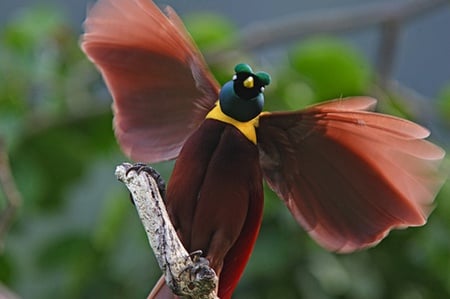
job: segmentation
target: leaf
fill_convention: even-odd
[[[6,284],[10,284],[14,281],[15,277],[13,261],[12,257],[8,254],[6,253],[4,254],[0,254],[0,283],[2,282]]]
[[[109,197],[108,195],[108,200],[104,202],[103,208],[99,218],[98,223],[94,229],[93,236],[94,240],[93,241],[96,248],[102,251],[106,251],[110,250],[121,236],[122,228],[127,215],[129,215],[131,208],[131,197],[129,201],[123,193],[113,189]]]
[[[365,94],[367,91],[371,78],[371,71],[366,61],[360,53],[348,44],[338,39],[323,37],[318,38],[311,38],[297,45],[291,53],[290,57],[295,70],[304,77],[306,81],[310,84],[317,96],[316,100],[320,100]]]
[[[449,125],[450,125],[450,83],[446,84],[441,90],[438,95],[438,110],[444,121]]]
[[[222,15],[204,12],[202,13],[197,12],[190,15],[185,18],[185,24],[198,47],[203,50],[214,47],[215,48],[229,46],[235,39],[235,34],[236,30],[232,23]]]

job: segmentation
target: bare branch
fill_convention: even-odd
[[[16,294],[11,291],[2,284],[0,282],[0,299],[19,299],[20,297]]]
[[[170,220],[168,215],[156,181],[152,175],[158,174],[154,170],[141,164],[132,165],[128,163],[124,163],[116,167],[116,175],[119,180],[125,183],[132,195],[137,210],[146,233],[159,265],[164,274],[166,282],[175,294],[197,299],[216,299],[217,296],[215,292],[218,280],[213,269],[209,267],[208,262],[204,259],[199,257],[199,253],[194,254],[189,254],[183,246]]]
[[[381,38],[378,49],[378,54],[376,66],[378,75],[378,80],[381,87],[386,88],[390,79],[391,79],[394,65],[399,35],[401,29],[401,25],[398,21],[392,20],[394,21],[388,21],[382,24],[381,25]]]
[[[13,220],[15,214],[17,210],[20,206],[22,202],[22,198],[20,193],[17,188],[13,177],[11,172],[8,154],[6,150],[5,146],[2,140],[0,138],[0,187],[5,197],[6,201],[6,205],[5,210],[1,211],[0,218],[0,249],[3,245],[3,239],[7,232]]]
[[[425,13],[438,7],[449,3],[448,0],[408,0],[406,1],[386,1],[363,5],[336,9],[321,10],[316,12],[299,13],[267,21],[254,23],[243,29],[235,44],[227,48],[220,49],[207,53],[206,57],[209,62],[216,62],[225,61],[232,59],[238,55],[236,48],[240,51],[249,51],[284,42],[295,40],[308,35],[324,33],[334,33],[360,29],[389,22],[394,22],[401,23],[409,19]]]

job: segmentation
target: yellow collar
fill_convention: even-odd
[[[245,122],[241,122],[234,119],[228,116],[222,112],[219,102],[217,102],[214,108],[207,114],[206,119],[213,119],[227,123],[232,125],[238,129],[246,138],[256,145],[257,141],[256,132],[255,128],[258,124],[259,115],[249,121]]]

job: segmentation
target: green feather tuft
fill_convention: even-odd
[[[234,69],[235,72],[238,73],[244,72],[249,73],[253,73],[253,71],[249,65],[244,63],[239,63],[241,64],[237,64]]]
[[[262,72],[258,72],[254,75],[259,78],[264,85],[266,86],[270,84],[271,78],[269,74],[265,72],[264,72],[260,71]]]

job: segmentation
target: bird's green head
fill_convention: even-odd
[[[264,72],[258,72],[254,73],[249,65],[241,63],[235,66],[235,74],[232,79],[223,85],[219,95],[219,101],[221,109],[228,116],[242,122],[248,121],[259,115],[262,111],[264,103],[264,98],[263,93],[265,86],[270,85],[270,75]]]

